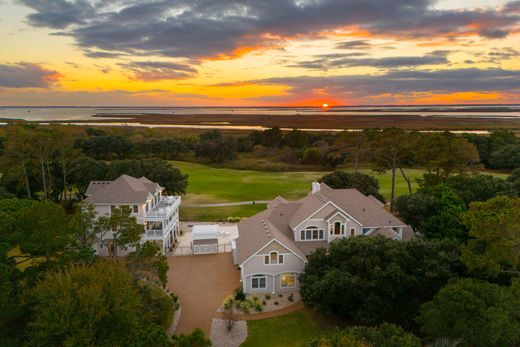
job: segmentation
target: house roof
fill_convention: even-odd
[[[251,217],[241,221],[238,225],[239,232],[239,236],[236,240],[237,250],[237,258],[238,264],[241,264],[258,251],[264,247],[273,240],[276,240],[297,255],[306,260],[305,255],[301,249],[297,247],[292,237],[292,233],[287,222],[291,215],[297,207],[295,204],[283,204],[274,208],[265,210]],[[282,228],[283,230],[279,229],[276,224]],[[284,227],[284,218],[286,227]]]
[[[158,190],[162,190],[162,187],[158,184],[151,181],[145,177],[137,178],[127,175],[122,175],[113,181],[91,181],[86,192],[87,197],[85,201],[90,204],[144,204],[148,198],[149,194],[155,194]]]
[[[366,196],[356,189],[325,189],[309,195],[299,200],[302,204],[302,208],[292,217],[289,223],[293,229],[295,228],[322,207],[331,202],[364,226],[405,226],[406,224],[383,208],[383,205],[374,198],[370,196]]]
[[[251,217],[241,221],[238,225],[239,236],[236,241],[237,249],[237,260],[240,265],[274,239],[278,241],[305,260],[305,254],[309,254],[316,247],[326,244],[326,241],[308,242],[295,244],[293,231],[297,226],[317,212],[321,208],[330,203],[336,205],[345,214],[349,215],[364,226],[378,227],[377,233],[385,234],[391,232],[394,237],[395,233],[390,228],[394,226],[405,227],[402,239],[410,239],[413,235],[413,231],[395,216],[385,210],[383,205],[374,197],[366,196],[355,189],[332,189],[326,185],[322,184],[318,192],[312,193],[297,201],[289,202],[279,196],[269,203],[267,209]],[[330,216],[339,212],[335,210]]]

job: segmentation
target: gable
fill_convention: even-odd
[[[308,219],[326,219],[332,214],[338,211],[336,207],[331,204],[328,204],[310,216]]]
[[[261,249],[257,254],[260,255],[266,255],[270,253],[271,252],[275,251],[279,253],[293,253],[293,252],[282,245],[276,240],[273,241]]]

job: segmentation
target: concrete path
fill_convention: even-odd
[[[237,320],[259,320],[276,317],[295,312],[299,311],[305,308],[305,307],[302,301],[299,301],[294,304],[286,307],[282,309],[273,311],[250,314],[235,315]],[[221,312],[217,312],[214,317],[221,319],[225,319],[225,315]]]
[[[202,204],[183,204],[183,207],[223,207],[234,206],[249,205],[262,204],[266,204],[270,202],[267,200],[258,200],[256,201],[252,201],[234,202],[222,203]]]
[[[178,296],[182,307],[182,312],[175,334],[188,334],[198,327],[202,329],[208,337],[210,333],[212,320],[215,316],[217,310],[224,298],[240,286],[240,271],[233,263],[231,253],[224,253],[220,254],[167,257],[170,268],[168,272],[168,288]]]

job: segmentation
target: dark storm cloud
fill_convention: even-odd
[[[347,55],[343,56],[340,54],[321,56],[317,56],[316,59],[309,61],[304,61],[291,66],[296,67],[294,66],[310,69],[329,69],[350,67],[365,66],[387,69],[406,67],[415,67],[425,65],[431,65],[444,64],[448,63],[447,57],[448,51],[435,51],[425,56],[399,57],[371,58],[359,58],[353,59]]]
[[[314,89],[325,89],[330,95],[341,96],[351,95],[361,97],[394,93],[408,93],[423,92],[440,93],[486,91],[520,92],[520,71],[497,69],[483,69],[471,68],[467,69],[455,69],[435,71],[412,71],[394,70],[382,75],[362,75],[315,77],[308,76],[266,79],[254,82],[266,84],[285,85],[292,87],[291,93],[296,95],[307,93]]]
[[[57,71],[48,70],[36,64],[26,63],[19,63],[17,64],[0,64],[0,87],[13,88],[46,88],[52,85],[60,76]]]
[[[124,0],[19,0],[35,11],[27,18],[32,25],[56,28],[73,36],[78,45],[86,49],[132,54],[143,53],[162,56],[199,58],[231,54],[240,47],[265,47],[298,35],[310,35],[327,30],[351,26],[370,33],[387,37],[432,37],[465,34],[469,31],[490,38],[503,37],[518,24],[520,15],[500,10],[470,10],[442,11],[433,9],[434,0],[393,0],[390,7],[387,0],[188,0],[150,0],[146,1]],[[363,44],[361,39],[358,46]]]
[[[132,72],[134,78],[143,81],[154,81],[170,79],[184,79],[196,76],[197,70],[189,65],[183,63],[151,61],[141,61],[139,62],[132,62],[119,65]]]

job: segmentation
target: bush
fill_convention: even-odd
[[[295,301],[294,300],[294,294],[292,293],[288,296],[288,300],[291,302]]]
[[[243,291],[243,287],[241,286],[234,290],[234,296],[235,300],[240,301],[244,301],[246,300],[246,296],[244,292]]]
[[[370,327],[360,326],[352,327],[342,330],[338,329],[328,336],[312,341],[308,347],[363,347],[367,346],[382,347],[420,347],[421,343],[420,339],[396,325],[385,323],[377,327]]]
[[[143,303],[145,308],[151,315],[152,321],[165,328],[168,328],[172,323],[174,310],[176,310],[174,302],[171,295],[166,294],[162,289],[154,285],[148,284],[141,286],[141,294]]]
[[[274,305],[279,305],[279,302],[278,301],[274,301]]]
[[[270,294],[266,294],[265,297],[266,300],[270,300],[271,299],[271,295]]]

